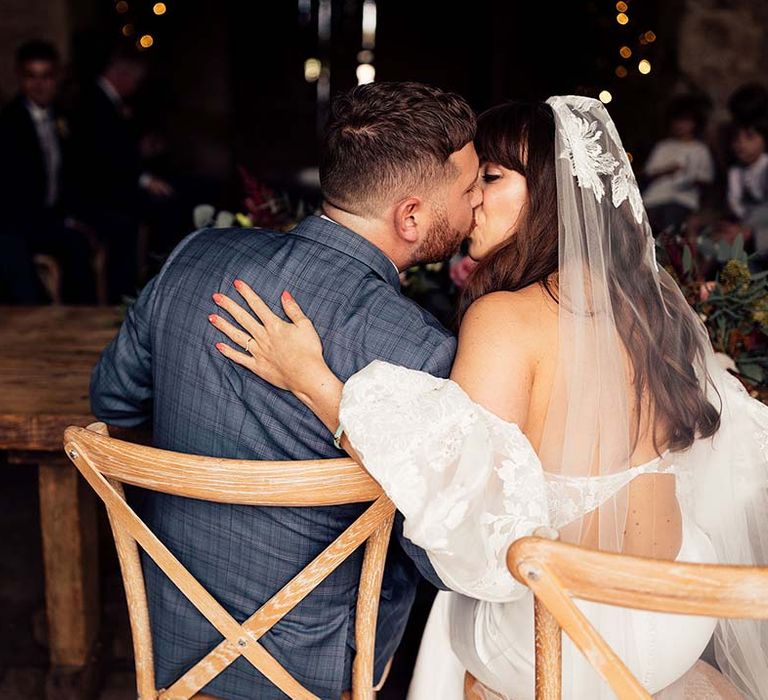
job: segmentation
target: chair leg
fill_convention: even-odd
[[[561,696],[562,670],[562,631],[557,621],[540,601],[535,597],[534,604],[535,636],[536,653],[535,658],[535,694],[536,700],[560,700]]]

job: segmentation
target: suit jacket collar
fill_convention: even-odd
[[[379,249],[363,237],[338,223],[313,215],[303,220],[297,227],[287,234],[301,237],[331,248],[363,263],[396,289],[400,290],[400,280],[398,272],[390,259]]]

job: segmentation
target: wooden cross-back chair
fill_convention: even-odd
[[[292,462],[261,462],[219,459],[181,454],[133,444],[110,438],[104,423],[95,423],[85,428],[69,427],[65,432],[65,449],[68,456],[105,504],[118,553],[129,610],[135,657],[137,688],[139,700],[190,699],[241,655],[291,698],[316,700],[316,696],[295,680],[277,660],[259,643],[259,639],[307,596],[365,541],[356,614],[356,654],[353,665],[352,700],[374,698],[373,675],[375,633],[383,570],[396,508],[373,479],[351,459]],[[126,503],[123,483],[175,495],[232,504],[272,506],[324,506],[373,502],[359,518],[298,574],[242,624],[238,623],[168,550]],[[148,607],[138,546],[142,548],[225,639],[167,689],[156,689]]]
[[[684,563],[644,558],[591,550],[557,541],[555,532],[550,530],[542,536],[526,537],[514,542],[508,550],[507,564],[513,576],[532,590],[535,596],[536,700],[560,700],[562,684],[561,651],[562,630],[566,634],[621,700],[651,700],[650,696],[574,603],[572,598],[642,610],[723,618],[768,619],[768,568]],[[710,679],[725,697],[741,697],[727,680],[711,669]]]

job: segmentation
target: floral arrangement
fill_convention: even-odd
[[[752,269],[753,260],[745,253],[743,240],[739,235],[732,244],[724,240],[715,242],[703,236],[693,240],[678,238],[661,242],[668,261],[667,269],[677,280],[689,303],[698,312],[708,331],[713,346],[724,366],[740,378],[753,395],[768,399],[768,271],[759,271]]]
[[[286,193],[279,193],[253,176],[250,172],[240,165],[238,169],[241,179],[244,196],[242,202],[243,211],[233,212],[223,210],[217,211],[211,204],[201,204],[195,207],[193,214],[194,225],[197,229],[206,227],[223,228],[237,227],[248,228],[267,228],[277,230],[288,231],[295,227],[311,211],[304,201],[300,200],[294,206]]]

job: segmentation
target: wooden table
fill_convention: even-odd
[[[99,627],[99,603],[96,511],[94,495],[63,453],[62,442],[64,428],[71,424],[84,426],[91,422],[88,393],[90,373],[101,351],[117,332],[122,316],[121,309],[106,307],[0,307],[0,449],[6,452],[10,463],[38,464],[39,471],[40,516],[44,557],[46,604],[51,669],[47,685],[48,698],[85,698],[93,681],[92,664]]]

